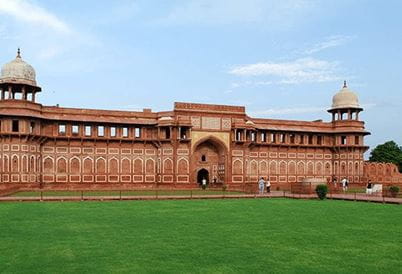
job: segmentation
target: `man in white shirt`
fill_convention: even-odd
[[[259,181],[259,194],[263,194],[264,192],[265,181],[264,180],[262,176]]]

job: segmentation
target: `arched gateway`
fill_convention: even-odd
[[[191,181],[201,185],[203,179],[206,179],[208,184],[222,184],[226,182],[227,166],[227,149],[224,143],[218,139],[212,136],[209,136],[198,141],[194,146],[194,150],[192,154],[191,163],[192,168]]]

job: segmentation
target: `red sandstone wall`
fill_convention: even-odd
[[[366,182],[370,180],[374,182],[382,183],[387,185],[396,184],[402,184],[402,175],[399,171],[397,166],[395,164],[389,163],[368,162],[364,162],[364,181]]]

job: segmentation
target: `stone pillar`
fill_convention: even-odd
[[[1,93],[1,100],[4,100],[5,94],[4,95],[5,91],[4,92],[3,88],[0,89]]]
[[[12,89],[11,85],[9,86],[8,87],[8,99],[12,99]]]
[[[22,89],[22,98],[23,100],[27,100],[27,95],[25,86],[23,86]]]
[[[35,94],[37,93],[33,92],[32,93],[32,102],[35,102]]]
[[[356,111],[356,120],[359,120],[359,111]]]
[[[351,110],[348,110],[347,115],[348,113],[348,120],[352,120],[352,114]]]

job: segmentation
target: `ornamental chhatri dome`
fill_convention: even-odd
[[[355,108],[359,109],[361,108],[358,101],[358,96],[346,86],[346,81],[344,81],[344,85],[342,89],[333,96],[331,110],[336,109]]]
[[[15,59],[8,63],[4,65],[1,69],[0,83],[9,83],[22,84],[34,86],[37,86],[36,80],[36,76],[34,68],[23,60],[21,59],[20,49],[18,49],[17,55]]]

